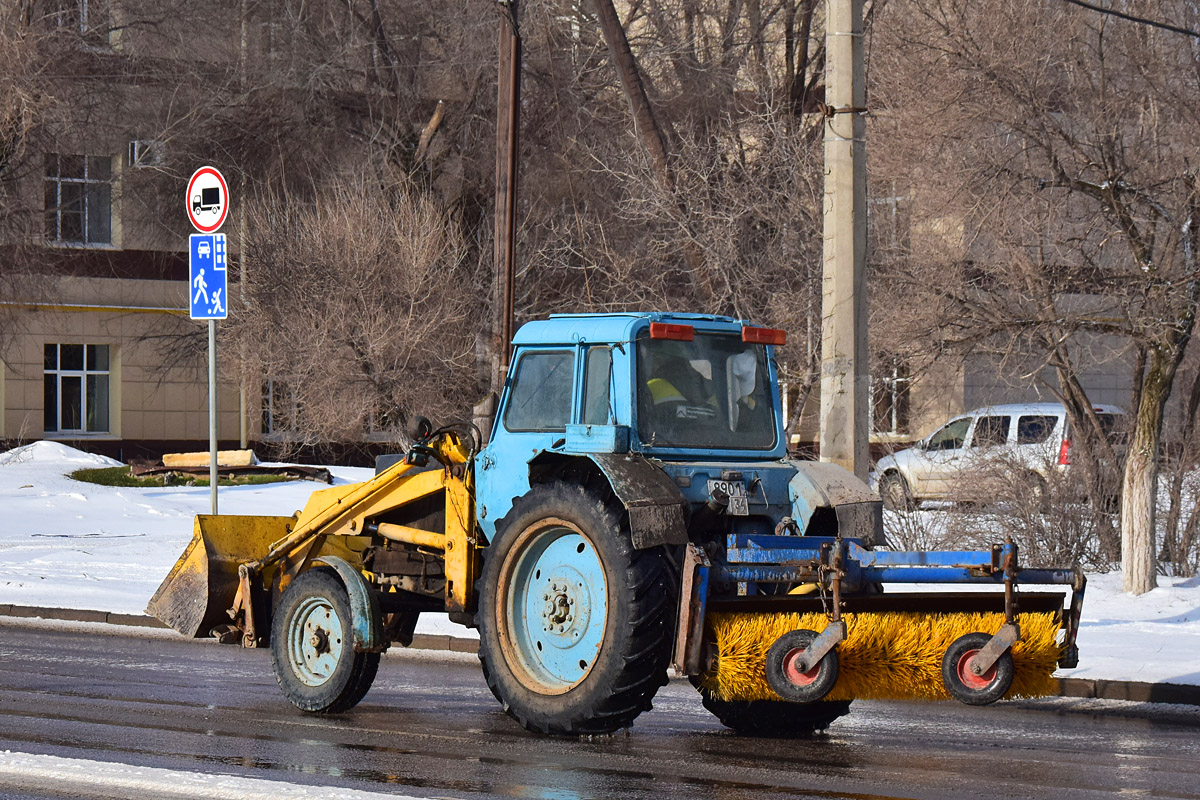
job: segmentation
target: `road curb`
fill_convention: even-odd
[[[89,610],[23,606],[24,605],[0,604],[0,616],[8,616],[20,618],[34,618],[80,622],[103,623],[135,627],[166,628],[165,624],[155,618],[147,616]]]
[[[1191,705],[1200,706],[1200,686],[1181,684],[1159,683],[1151,683],[1097,679],[1059,678],[1059,696],[1075,698],[1088,698],[1182,705]]]
[[[1152,683],[1098,679],[1058,678],[1059,697],[1097,699],[1200,706],[1200,686],[1183,684]],[[109,624],[124,626],[162,629],[169,627],[157,619],[150,616],[87,610],[0,604],[0,616]],[[471,653],[477,652],[478,640],[444,635],[416,634],[409,649]]]

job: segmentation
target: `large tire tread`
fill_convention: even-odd
[[[479,656],[487,684],[507,713],[528,730],[557,735],[579,735],[607,733],[630,725],[637,716],[652,707],[652,697],[665,682],[670,653],[671,626],[669,622],[674,598],[665,556],[659,549],[634,551],[623,507],[601,501],[583,487],[564,483],[537,485],[526,495],[517,499],[509,513],[497,524],[497,538],[484,553],[484,568],[476,590],[481,599],[476,619],[481,635]],[[486,610],[493,604],[496,588],[487,584],[499,570],[499,563],[510,538],[538,519],[555,515],[570,518],[592,537],[607,537],[608,545],[596,544],[598,551],[608,552],[625,583],[626,613],[614,625],[621,652],[606,656],[603,651],[584,682],[568,691],[558,711],[545,708],[555,702],[517,685],[498,645]],[[611,629],[605,637],[605,650],[610,649]],[[621,604],[620,598],[610,598],[609,603]]]
[[[802,704],[779,701],[720,701],[701,691],[703,705],[724,725],[740,735],[767,738],[805,738],[825,730],[837,719],[849,713],[851,701],[824,701]]]

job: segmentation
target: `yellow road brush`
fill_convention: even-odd
[[[844,614],[848,637],[836,647],[840,666],[837,682],[825,700],[873,699],[951,699],[942,681],[942,658],[955,640],[968,633],[995,634],[1006,621],[1003,613],[953,613],[866,612]],[[709,617],[711,639],[718,649],[716,669],[703,677],[703,687],[717,699],[727,701],[780,700],[767,682],[765,665],[769,648],[783,635],[796,629],[823,630],[829,621],[822,613],[716,613]],[[1020,614],[1021,639],[1013,645],[1014,680],[1005,697],[1036,697],[1055,693],[1058,685],[1052,676],[1063,649],[1058,640],[1061,614],[1048,612]]]

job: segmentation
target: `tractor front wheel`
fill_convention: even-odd
[[[672,628],[673,597],[665,558],[660,549],[634,550],[624,510],[606,504],[576,485],[557,483],[537,486],[515,502],[511,510],[498,524],[496,537],[484,553],[484,566],[478,585],[479,656],[488,685],[510,715],[530,731],[563,735],[602,733],[628,726],[641,713],[649,709],[656,690],[666,683]]]
[[[318,567],[301,574],[286,589],[274,614],[271,636],[272,662],[277,681],[288,700],[301,710],[313,713],[337,713],[353,707],[364,697],[376,675],[380,658],[379,653],[360,653],[353,650],[351,611],[347,592],[336,572],[326,567]]]

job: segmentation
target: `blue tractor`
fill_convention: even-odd
[[[858,697],[950,697],[980,705],[1008,695],[1052,692],[1055,664],[1072,664],[1084,582],[1077,569],[1023,569],[1011,541],[978,551],[892,552],[885,547],[881,501],[866,484],[838,466],[788,458],[774,352],[785,333],[727,317],[676,313],[554,315],[521,327],[488,442],[469,423],[421,427],[411,450],[368,482],[318,491],[294,517],[198,517],[192,541],[147,608],[184,634],[271,647],[276,675],[287,698],[304,711],[327,713],[349,709],[367,693],[383,651],[393,643],[409,644],[419,614],[435,610],[479,631],[479,657],[489,687],[511,716],[529,730],[564,735],[603,733],[631,725],[674,671],[696,684],[705,706],[729,727],[748,733],[799,735],[829,725]],[[1070,606],[1063,591],[1016,594],[1017,583],[1071,585]],[[952,592],[956,584],[985,584],[996,591]],[[941,584],[897,594],[891,584]]]

